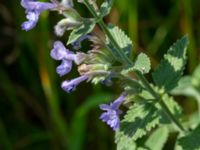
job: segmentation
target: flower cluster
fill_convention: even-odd
[[[71,43],[72,47],[75,51],[75,52],[66,48],[64,44],[60,41],[55,41],[53,45],[53,49],[51,50],[50,55],[54,60],[61,61],[61,64],[56,68],[56,72],[62,77],[70,72],[72,68],[73,64],[77,65],[78,71],[80,75],[79,77],[70,80],[66,80],[61,83],[61,88],[68,93],[69,93],[75,90],[78,84],[84,81],[91,82],[95,84],[100,83],[107,85],[112,85],[112,78],[116,77],[117,73],[118,67],[113,67],[114,61],[113,55],[108,51],[104,40],[95,35],[91,33],[86,33],[88,34],[84,34]],[[21,0],[21,4],[25,9],[27,21],[22,24],[22,29],[28,31],[35,27],[39,19],[40,13],[46,10],[52,10],[57,11],[62,14],[65,18],[61,19],[54,27],[56,35],[61,36],[65,33],[66,30],[71,30],[76,29],[82,25],[85,20],[80,17],[76,11],[72,8],[73,4],[71,0],[66,0],[59,2],[55,0],[51,2],[41,2],[34,0]],[[127,96],[127,92],[123,92],[119,98],[109,105],[105,104],[99,105],[101,110],[106,111],[99,117],[102,121],[107,123],[111,128],[116,131],[119,127],[120,122],[119,115],[123,112],[119,108]],[[86,53],[77,50],[81,50],[81,42],[84,40],[88,40],[91,44],[91,49]],[[78,1],[82,3],[84,1]]]
[[[56,68],[56,72],[61,76],[63,76],[67,74],[71,71],[73,62],[78,65],[81,64],[86,57],[86,54],[79,52],[75,54],[71,51],[65,48],[65,47],[62,42],[58,41],[54,42],[54,48],[52,49],[50,54],[53,59],[62,61],[60,65]],[[82,76],[77,78],[69,81],[64,81],[61,86],[65,91],[69,93],[73,91],[79,83],[83,81],[88,79],[89,78],[85,75]]]

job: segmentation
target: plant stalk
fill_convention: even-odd
[[[98,22],[97,22],[102,29],[106,34],[115,48],[116,52],[122,59],[124,64],[133,65],[133,63],[123,52],[118,44],[115,40],[102,19],[102,18],[99,17],[96,12],[93,8],[88,1],[89,0],[84,0],[84,3],[89,10]],[[185,132],[185,130],[181,124],[174,116],[166,105],[162,100],[162,99],[159,94],[157,94],[154,90],[150,85],[150,84],[141,72],[137,71],[135,71],[136,76],[140,79],[147,90],[151,93],[154,98],[158,100],[158,102],[164,111],[173,123],[178,127],[180,131]]]
[[[87,0],[84,0],[84,3],[95,18],[97,21],[98,19],[98,23],[101,28],[106,34],[110,40],[112,45],[115,47],[116,51],[117,54],[122,58],[123,62],[127,62],[126,63],[128,62],[129,65],[133,65],[132,61],[127,57],[126,56],[121,50],[120,46],[117,43],[108,29],[106,25],[102,19],[102,18],[99,17],[96,12]]]

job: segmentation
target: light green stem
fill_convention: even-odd
[[[127,57],[126,56],[121,50],[120,46],[118,45],[116,41],[113,37],[109,30],[108,29],[106,25],[102,19],[102,18],[99,17],[96,12],[87,0],[84,0],[84,3],[95,18],[97,21],[98,19],[98,23],[99,25],[106,34],[110,40],[112,45],[115,47],[116,51],[116,52],[120,57],[123,61],[124,62],[128,62],[128,64],[132,65],[132,61]]]
[[[133,63],[123,52],[118,44],[115,40],[102,19],[102,18],[99,17],[96,12],[93,8],[88,1],[89,0],[84,0],[84,3],[89,10],[98,22],[99,25],[108,37],[115,48],[116,52],[121,58],[124,62],[123,62],[124,64],[133,65]],[[147,90],[151,93],[154,98],[158,100],[158,102],[162,108],[163,110],[171,120],[179,129],[180,131],[185,132],[185,130],[181,124],[174,116],[166,105],[163,101],[160,95],[154,91],[154,90],[150,85],[150,84],[141,72],[137,71],[135,71],[136,76],[140,79]],[[111,48],[110,51],[112,51]]]

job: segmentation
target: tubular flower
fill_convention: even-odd
[[[61,76],[63,76],[67,74],[71,71],[72,67],[72,61],[64,60],[63,60],[61,64],[56,68],[56,72]]]
[[[53,48],[50,53],[51,57],[56,60],[62,60],[69,54],[73,52],[71,52],[67,49],[65,47],[62,42],[58,41],[55,41],[54,44]]]
[[[68,93],[70,93],[76,89],[76,87],[79,83],[84,81],[88,79],[88,76],[82,76],[78,77],[74,79],[67,81],[67,80],[62,83],[61,85],[62,89]]]
[[[85,59],[86,58],[86,54],[81,52],[78,52],[75,54],[67,49],[65,47],[62,43],[63,42],[57,41],[54,44],[54,48],[52,50],[50,54],[53,59],[58,60],[62,60],[64,59],[69,61],[73,61],[78,65],[82,63]]]
[[[50,55],[53,59],[58,60],[62,60],[62,63],[56,68],[56,72],[61,76],[63,76],[70,72],[72,68],[72,60],[65,59],[66,56],[69,55],[73,54],[74,53],[65,48],[65,46],[61,43],[63,42],[57,41],[55,43],[54,41],[54,45],[53,48],[50,53]]]
[[[104,122],[105,122],[115,131],[119,128],[120,124],[120,122],[119,115],[123,113],[121,112],[123,111],[119,110],[119,107],[125,99],[127,95],[126,93],[122,93],[121,96],[112,103],[108,105],[106,104],[102,104],[100,105],[100,109],[105,111],[107,112],[102,113],[102,116],[101,114],[100,119]]]
[[[30,30],[36,26],[34,25],[36,25],[39,18],[39,16],[41,12],[46,10],[53,9],[56,7],[56,4],[51,3],[47,2],[38,2],[34,0],[21,0],[21,4],[23,8],[24,7],[26,11],[25,10],[26,14],[26,19],[27,17],[28,21],[26,21],[21,25],[22,29],[26,31]]]
[[[86,54],[79,52],[78,52],[75,54],[67,49],[65,47],[62,42],[58,41],[56,41],[55,43],[54,41],[54,46],[50,53],[50,55],[53,59],[58,60],[62,60],[62,62],[60,66],[58,66],[56,70],[59,75],[62,76],[63,76],[71,71],[72,65],[72,61],[73,61],[78,65],[82,63],[82,61],[84,61],[86,57]]]

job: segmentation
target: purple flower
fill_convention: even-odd
[[[38,2],[34,0],[21,0],[21,5],[27,10],[25,11],[27,15],[26,14],[26,19],[27,17],[28,21],[25,21],[22,25],[22,29],[26,31],[30,30],[35,27],[36,24],[39,18],[40,13],[43,11],[55,8],[56,6],[57,5],[52,3],[46,2]]]
[[[100,119],[104,122],[105,122],[115,131],[119,128],[120,122],[119,115],[123,113],[121,112],[123,111],[119,110],[119,107],[122,103],[127,95],[126,93],[122,93],[121,96],[112,103],[109,105],[105,104],[101,104],[100,107],[100,109],[105,111],[107,112],[102,113],[102,116],[101,114]]]
[[[66,58],[64,59],[73,61],[78,65],[80,65],[86,58],[86,54],[81,52],[77,52],[76,54],[69,54],[64,57]]]
[[[79,83],[84,81],[88,79],[88,76],[81,76],[79,77],[78,77],[69,81],[67,81],[67,80],[63,82],[61,86],[63,90],[67,92],[68,93],[70,93],[76,89],[76,87]]]
[[[79,52],[75,54],[67,49],[65,47],[62,43],[63,42],[57,41],[54,44],[54,48],[52,50],[50,54],[53,59],[58,60],[62,60],[64,59],[69,61],[73,61],[78,65],[82,63],[82,61],[84,61],[86,57],[86,54]]]
[[[56,60],[62,60],[69,54],[73,52],[71,52],[67,49],[65,47],[62,42],[58,41],[55,41],[54,44],[53,48],[50,53],[51,57]]]
[[[27,17],[28,21],[25,21],[21,26],[23,30],[27,31],[35,27],[36,24],[39,18],[39,14],[40,15],[38,12],[30,11],[28,13],[27,11],[26,19]]]
[[[84,35],[82,36],[76,41],[72,43],[73,48],[76,50],[80,49],[81,47],[81,42],[86,39],[90,37],[89,35]]]
[[[85,59],[86,58],[86,54],[79,52],[75,54],[67,49],[65,47],[62,42],[58,41],[56,41],[55,43],[54,41],[54,46],[50,53],[50,55],[53,59],[58,60],[62,60],[62,62],[60,66],[58,66],[56,70],[59,75],[62,76],[63,76],[71,71],[72,65],[72,61],[73,61],[78,65],[82,63]]]
[[[69,73],[71,71],[72,67],[72,62],[73,61],[63,60],[61,64],[56,68],[56,72],[61,76],[65,76],[64,75]]]

